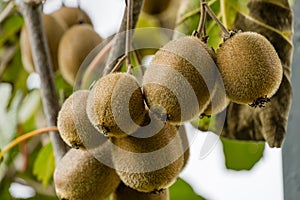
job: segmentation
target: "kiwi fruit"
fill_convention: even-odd
[[[258,33],[252,32],[238,32],[221,44],[216,54],[216,62],[223,80],[226,94],[231,101],[240,104],[247,104],[260,105],[260,103],[264,103],[268,98],[272,97],[279,87],[282,79],[283,71],[280,60],[276,51],[268,39]]]
[[[184,160],[182,169],[184,169],[186,166],[189,160],[190,156],[190,152],[189,143],[186,130],[184,126],[182,125],[178,127],[178,133],[181,139],[181,141],[183,149],[184,154],[183,155]]]
[[[220,77],[216,79],[215,85],[212,92],[210,100],[208,103],[208,104],[205,109],[201,115],[202,116],[209,116],[222,112],[228,105],[230,101],[227,97],[226,94],[226,93],[221,77],[217,76]]]
[[[91,25],[87,24],[81,24],[79,25],[75,25],[68,29],[65,33],[61,39],[58,49],[58,60],[60,71],[63,77],[69,84],[74,85],[76,78],[77,73],[82,63],[86,57],[97,45],[101,43],[102,39],[95,31]]]
[[[166,114],[169,122],[173,124],[181,124],[194,118],[204,111],[205,107],[210,98],[210,91],[213,90],[217,67],[216,66],[213,59],[214,55],[214,51],[198,38],[191,36],[186,36],[171,41],[158,50],[146,71],[143,78],[143,90],[146,103],[154,112]]]
[[[161,120],[152,114],[151,121],[148,125],[140,128],[133,134],[129,136],[121,138],[111,138],[111,140],[114,145],[112,149],[112,157],[115,169],[116,169],[117,173],[125,185],[140,192],[156,192],[173,185],[182,169],[184,160],[183,155],[183,150],[181,140],[176,127],[167,122],[159,121]]]
[[[93,86],[89,95],[87,105],[87,110],[88,116],[93,125],[98,128],[99,131],[105,135],[111,137],[123,137],[128,135],[137,130],[139,126],[144,120],[146,113],[145,106],[141,89],[135,77],[127,73],[111,73],[99,79]]]
[[[162,190],[154,193],[150,192],[151,193],[140,192],[131,188],[127,186],[123,183],[121,182],[117,189],[115,191],[111,196],[111,200],[169,200],[169,192],[168,188]]]
[[[142,10],[148,14],[149,14],[153,15],[161,13],[168,8],[169,4],[171,0],[145,0],[143,6]]]
[[[50,14],[51,15],[64,26],[64,27],[69,28],[74,25],[79,24],[84,24],[84,23],[92,25],[92,22],[90,18],[86,12],[81,9],[77,7],[68,7],[64,5],[55,11]]]
[[[87,98],[89,94],[89,90],[77,90],[70,96],[65,100],[58,115],[57,124],[59,132],[62,138],[70,147],[74,148],[87,149],[91,149],[99,146],[104,138],[91,123],[88,118],[86,111]]]
[[[44,14],[42,14],[43,25],[45,32],[49,49],[51,59],[54,71],[58,70],[58,49],[59,43],[65,31],[65,29],[55,18],[50,15]],[[20,37],[20,45],[22,62],[25,69],[28,73],[35,71],[34,63],[33,61],[31,49],[28,32],[27,27],[24,25],[21,30]]]
[[[56,191],[57,196],[62,200],[80,200],[84,199],[93,200],[103,200],[109,196],[117,188],[120,183],[120,179],[116,173],[115,170],[103,164],[93,157],[93,156],[89,151],[85,151],[74,149],[70,149],[58,163],[55,169],[54,176],[54,183]]]

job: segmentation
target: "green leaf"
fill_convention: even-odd
[[[54,78],[55,85],[59,95],[59,101],[62,102],[69,96],[73,93],[73,87],[65,81],[61,74],[58,72],[56,72]]]
[[[59,199],[55,196],[51,196],[39,194],[36,195],[36,196],[26,199],[29,200],[56,200]]]
[[[6,178],[2,181],[0,181],[0,199],[7,200],[13,200],[13,198],[10,193],[9,190],[9,188],[11,184],[12,180],[11,180],[7,178]]]
[[[5,20],[2,27],[4,28],[1,31],[0,44],[0,48],[5,42],[10,41],[15,42],[18,38],[17,33],[21,28],[23,26],[24,22],[23,18],[19,15],[18,14],[14,14]]]
[[[198,0],[191,0],[189,1],[183,1],[181,6],[182,6],[181,10],[179,11],[175,29],[175,31],[188,35],[191,35],[194,30],[197,29],[200,17],[200,1]],[[179,35],[176,34],[174,37],[177,38]]]
[[[4,10],[7,4],[7,2],[1,1],[0,2],[0,13]]]
[[[24,69],[22,66],[23,66],[21,59],[21,52],[19,47],[18,45],[16,52],[11,61],[7,66],[1,78],[2,81],[13,83],[13,96],[18,90],[22,90],[25,94],[28,91],[26,82],[27,80],[28,74]]]
[[[221,137],[221,141],[222,141],[226,167],[229,169],[238,170],[249,170],[260,160],[263,155],[265,144],[265,142],[249,141],[244,141],[228,139]]]
[[[175,184],[174,184],[169,188],[170,200],[181,200],[185,199],[192,200],[204,200],[206,199],[202,197],[194,192],[193,188],[187,183],[183,180],[179,178],[179,180],[178,178]]]
[[[43,147],[40,151],[35,161],[33,169],[33,174],[38,177],[36,178],[40,181],[42,181],[43,185],[46,186],[49,184],[53,174],[55,166],[55,161],[53,152],[52,145],[53,144],[49,143]]]
[[[247,4],[249,0],[208,0],[207,3],[213,11],[217,17],[226,27],[226,28],[231,29],[235,19],[238,12],[242,13],[246,15],[248,14]],[[193,31],[197,29],[200,17],[200,5],[199,0],[192,0],[188,1],[184,1],[182,8],[178,15],[177,24],[175,30],[179,32],[187,35],[191,35]],[[215,49],[217,49],[219,45],[222,41],[222,33],[220,29],[217,25],[215,21],[208,17],[206,24],[207,34],[209,37],[208,44]],[[174,38],[178,37],[177,33]]]
[[[238,12],[248,15],[249,11],[247,5],[249,1],[250,0],[220,0],[220,5],[222,21],[226,28],[231,29],[236,17],[237,13]]]

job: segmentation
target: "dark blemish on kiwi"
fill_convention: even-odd
[[[266,106],[264,105],[269,102],[270,102],[270,97],[269,99],[266,95],[265,97],[260,97],[255,100],[254,100],[252,104],[250,104],[248,105],[255,108],[257,107],[261,108]]]
[[[106,136],[108,136],[108,133],[111,131],[109,129],[102,124],[103,125],[98,124],[94,126],[96,127],[95,128],[101,133]]]
[[[71,141],[70,143],[72,148],[77,149],[78,149],[82,146],[80,145],[74,141]]]

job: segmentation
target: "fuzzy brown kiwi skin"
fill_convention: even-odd
[[[88,117],[95,127],[106,136],[113,137],[125,137],[136,131],[139,126],[144,120],[146,113],[142,92],[140,87],[135,77],[129,74],[125,73],[113,73],[105,76],[101,78],[94,84],[90,94],[88,98],[87,109]],[[129,112],[129,116],[121,116],[126,114],[126,110]],[[125,102],[125,97],[129,98],[129,102]],[[126,123],[129,119],[132,123]],[[121,125],[126,126],[125,130]],[[117,119],[122,120],[117,122]],[[117,111],[119,113],[113,113]]]
[[[82,24],[84,23],[92,25],[92,22],[90,18],[86,12],[81,9],[76,7],[72,7],[62,6],[62,7],[55,11],[50,14],[51,15],[59,21],[64,27],[69,28],[74,25],[78,24]]]
[[[269,98],[276,92],[280,85],[282,79],[283,69],[279,58],[272,44],[263,36],[254,32],[243,32],[235,34],[221,45],[217,51],[217,65],[223,80],[227,96],[233,102],[241,104],[251,104],[258,99],[267,97]]]
[[[59,68],[58,65],[58,48],[60,40],[62,37],[66,29],[53,17],[51,15],[43,14],[42,16],[44,29],[45,29],[46,38],[47,38],[50,55],[53,67],[54,72],[55,71]],[[20,45],[22,58],[22,62],[25,69],[28,73],[35,71],[34,63],[33,60],[31,50],[28,33],[26,26],[24,25],[21,30],[20,39]]]
[[[190,156],[190,152],[189,143],[186,130],[184,126],[182,125],[176,128],[178,128],[178,133],[180,137],[183,149],[184,154],[183,155],[184,161],[182,169],[184,169],[186,166],[189,160]]]
[[[97,160],[89,151],[85,151],[73,149],[70,149],[58,163],[55,169],[54,176],[54,182],[57,195],[59,199],[78,200],[86,199],[93,200],[103,200],[107,197],[117,188],[120,183],[120,179],[113,168],[108,167]]]
[[[168,121],[174,124],[180,124],[195,117],[204,111],[205,107],[209,100],[210,96],[210,90],[212,90],[215,74],[214,51],[196,37],[187,36],[170,42],[159,50],[158,50],[145,73],[143,80],[143,89],[146,103],[150,108],[156,105],[161,106],[168,117]],[[186,80],[188,85],[192,88],[192,91],[186,92],[182,83],[182,79]],[[186,105],[180,105],[180,102],[177,97],[184,98],[183,103]],[[198,102],[191,101],[191,95],[196,95],[196,101]],[[155,78],[164,84],[157,84],[157,82],[152,82]],[[206,83],[203,77],[209,77],[206,79],[210,83]],[[182,112],[182,108],[187,109]],[[199,50],[198,54],[194,53]],[[169,84],[171,86],[165,86]],[[179,95],[175,95],[176,92]]]
[[[111,138],[111,140],[115,146],[112,151],[114,165],[119,176],[125,185],[140,192],[156,192],[166,188],[173,184],[176,180],[183,167],[184,161],[183,150],[181,140],[176,127],[171,125],[167,122],[160,130],[156,130],[156,128],[151,129],[150,131],[145,133],[141,127],[137,132],[136,137],[132,136],[121,138]],[[142,134],[151,134],[152,136],[144,138],[139,138],[137,137]],[[156,134],[152,135],[152,130],[155,130]],[[159,123],[159,122],[154,120],[153,123]]]
[[[154,193],[151,192],[149,193],[140,192],[131,188],[122,183],[122,181],[114,193],[112,194],[111,199],[112,200],[154,200],[168,200],[169,198],[169,192],[168,188],[164,189],[161,190],[161,191]]]
[[[226,95],[225,89],[222,80],[221,82],[221,78],[222,77],[216,79],[216,81],[215,86],[211,95],[211,98],[203,113],[201,115],[202,117],[207,116],[209,117],[210,116],[221,112],[227,107],[230,102],[230,101]]]
[[[74,85],[76,78],[77,73],[82,63],[91,50],[95,48],[99,44],[101,43],[102,39],[95,31],[91,25],[87,24],[78,24],[80,25],[75,25],[68,29],[65,33],[61,39],[58,49],[58,58],[59,68],[61,73],[63,77],[69,84]]]
[[[101,138],[99,138],[100,133],[97,130],[91,123],[88,118],[86,111],[86,107],[87,99],[89,94],[89,90],[77,90],[70,96],[66,99],[61,108],[58,115],[57,124],[59,132],[62,138],[70,147],[83,150],[97,147],[99,145]]]

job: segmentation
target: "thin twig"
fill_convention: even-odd
[[[201,7],[197,8],[193,10],[186,13],[177,20],[176,24],[177,26],[183,23],[185,22],[183,21],[185,21],[191,17],[198,14],[199,13],[201,13]],[[212,0],[208,2],[207,1],[208,6],[210,6],[217,2],[217,0]]]
[[[14,1],[10,1],[5,8],[0,14],[0,23],[1,23],[9,16],[13,9],[15,4]]]
[[[206,18],[206,10],[204,4],[205,4],[205,0],[200,0],[200,7],[201,9],[200,14],[200,18],[196,34],[196,35],[199,39],[202,35],[203,36],[205,37],[206,35],[205,26],[206,20],[205,22]]]
[[[127,15],[125,11],[122,21],[121,26],[119,30],[119,34],[116,35],[114,39],[114,43],[115,42],[111,51],[109,57],[107,61],[107,64],[103,71],[103,75],[106,75],[111,72],[117,62],[118,59],[116,58],[119,58],[124,55],[125,51],[125,38],[123,32],[126,31],[127,21]],[[138,19],[143,3],[144,0],[135,0],[131,3],[133,3],[132,8],[133,6],[132,17],[132,21],[130,29],[134,29],[138,20]],[[133,35],[133,30],[132,33]]]
[[[126,10],[127,17],[126,34],[125,50],[126,62],[127,72],[129,73],[131,69],[131,58],[130,54],[131,40],[132,35],[130,28],[131,28],[132,16],[132,0],[125,0],[126,2],[127,9]]]
[[[231,34],[230,33],[227,29],[220,21],[216,16],[209,6],[208,7],[207,3],[202,4],[205,6],[207,12],[210,16],[217,24],[220,28],[224,34],[224,35],[227,39],[228,36],[229,38]]]
[[[115,65],[113,69],[112,69],[110,73],[113,73],[119,70],[123,63],[126,58],[126,55],[123,55],[122,57],[118,59],[118,61]]]
[[[30,3],[26,3],[22,0],[16,0],[17,4],[25,20],[26,25],[28,30],[29,39],[32,51],[33,58],[35,67],[37,72],[40,76],[41,82],[41,90],[43,105],[44,110],[48,126],[56,126],[57,121],[57,117],[60,107],[53,78],[54,76],[49,50],[43,25],[42,14],[42,3],[34,4],[34,1]],[[57,162],[66,153],[67,149],[65,144],[58,133],[52,130],[50,133],[50,137],[53,147],[55,157]]]
[[[56,131],[58,130],[56,126],[51,126],[53,127],[49,127],[41,129],[40,129],[30,132],[27,133],[20,136],[14,140],[3,149],[0,153],[0,161],[5,153],[6,153],[12,148],[18,144],[28,139],[37,135],[38,135],[49,132],[50,131]]]
[[[83,84],[84,86],[86,82],[93,72],[100,62],[104,59],[106,54],[110,51],[112,47],[113,42],[112,40],[102,48],[100,52],[96,55],[87,68],[83,78]]]

